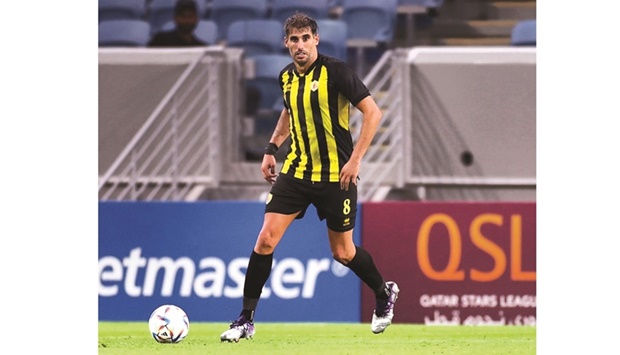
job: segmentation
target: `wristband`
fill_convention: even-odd
[[[264,149],[264,154],[267,155],[275,155],[278,149],[278,147],[275,143],[271,143],[271,141]]]

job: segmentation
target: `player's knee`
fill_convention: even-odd
[[[255,250],[260,254],[264,255],[273,253],[277,244],[276,239],[269,233],[261,232],[256,242],[255,246]]]
[[[337,250],[332,252],[332,256],[335,260],[344,265],[346,265],[353,259],[353,255],[350,255],[343,250]]]
[[[261,240],[259,239],[256,244],[255,247],[255,251],[260,254],[264,255],[273,253],[275,246],[273,243],[269,243],[268,241]]]

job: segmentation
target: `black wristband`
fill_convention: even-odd
[[[278,147],[275,143],[271,143],[271,141],[264,149],[264,154],[267,155],[275,155],[278,149]]]

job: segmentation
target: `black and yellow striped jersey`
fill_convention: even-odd
[[[370,95],[369,90],[348,64],[338,59],[320,54],[304,74],[299,74],[292,63],[283,69],[278,78],[283,91],[284,105],[289,114],[291,144],[280,172],[301,179],[317,182],[338,182],[341,169],[351,156],[353,149],[353,142],[349,128],[350,104],[357,105],[361,100]]]

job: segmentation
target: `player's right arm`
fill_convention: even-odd
[[[269,143],[275,144],[279,148],[288,137],[290,133],[289,128],[289,114],[285,107],[281,113]],[[264,179],[268,182],[272,184],[274,183],[277,176],[275,171],[276,167],[276,159],[274,154],[264,154],[261,169]]]

